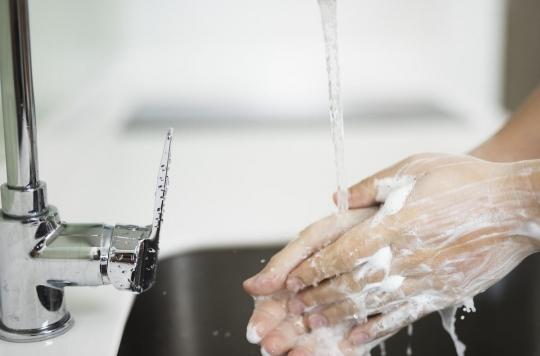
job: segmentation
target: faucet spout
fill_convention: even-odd
[[[28,0],[0,0],[0,75],[6,161],[7,183],[1,189],[3,211],[13,216],[36,216],[46,212],[46,198],[45,185],[39,181],[38,166],[34,96],[32,80],[28,7]]]

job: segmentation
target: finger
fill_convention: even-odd
[[[349,295],[363,290],[366,285],[379,282],[385,277],[385,271],[382,269],[366,271],[357,270],[353,272],[344,274],[326,281],[315,287],[309,288],[302,291],[295,296],[291,298],[288,304],[288,311],[294,314],[300,314],[309,309],[322,305],[335,303],[347,299]]]
[[[425,304],[420,301],[413,301],[408,302],[385,314],[379,315],[370,319],[367,323],[357,326],[353,329],[348,337],[346,342],[353,346],[357,346],[366,344],[376,339],[384,337],[399,330],[405,326],[419,319],[431,311]]]
[[[256,344],[260,343],[265,336],[285,319],[287,313],[286,302],[286,297],[280,297],[282,298],[259,300],[261,301],[256,302],[254,310],[247,327],[246,336],[247,340],[251,343]]]
[[[408,161],[404,160],[382,170],[352,186],[349,189],[349,206],[351,209],[371,206],[381,202],[377,197],[380,189],[384,189],[384,186],[380,187],[381,183],[385,184],[385,179],[396,176],[401,172]],[[338,195],[334,194],[335,203]]]
[[[371,351],[376,347],[381,345],[386,340],[396,334],[395,332],[386,335],[383,337],[375,339],[365,344],[357,345],[353,345],[346,339],[342,340],[340,344],[341,349],[348,353],[348,355],[371,355]],[[381,352],[382,355],[382,349]]]
[[[262,351],[269,355],[282,355],[287,353],[290,349],[294,347],[300,337],[306,334],[307,330],[303,322],[303,318],[300,316],[289,316],[278,326],[264,337],[261,343]]]
[[[357,208],[370,206],[384,201],[384,197],[391,190],[405,183],[401,180],[425,173],[427,169],[433,167],[436,161],[438,167],[441,167],[461,163],[458,157],[451,155],[428,153],[411,156],[365,179],[349,188],[349,204],[350,208]],[[334,200],[336,200],[336,194],[334,194]]]
[[[388,268],[392,257],[390,249],[385,242],[391,238],[392,231],[385,229],[384,224],[380,224],[372,228],[370,226],[370,221],[365,221],[347,232],[338,240],[303,262],[290,273],[285,284],[290,291],[296,292],[309,286],[315,285],[328,278],[352,271],[356,267],[365,263],[380,263],[388,264]]]
[[[335,239],[354,226],[369,218],[375,213],[375,209],[360,209],[358,210],[351,210],[339,215],[335,214],[327,217],[311,225],[301,232],[298,238],[292,241],[272,258],[262,271],[244,282],[244,287],[247,292],[252,295],[269,295],[283,288],[285,280],[290,271],[302,261],[315,252],[334,241]]]
[[[404,278],[400,276],[389,276],[382,281],[366,287],[363,291],[353,294],[345,300],[315,310],[309,313],[306,317],[306,325],[312,330],[322,327],[335,325],[350,320],[354,320],[358,322],[365,322],[369,316],[379,314],[393,309],[398,305],[403,303],[408,293],[411,289]]]
[[[356,354],[352,348],[348,347],[343,341],[352,327],[353,323],[344,323],[330,328],[322,328],[305,335],[299,339],[295,346],[290,351],[287,355],[290,356],[319,356],[336,355],[351,356]]]
[[[305,323],[309,329],[313,330],[325,327],[330,327],[340,323],[343,321],[348,320],[356,319],[355,317],[359,312],[358,306],[350,299],[346,299],[336,303],[319,309],[319,310],[310,313],[305,316]]]
[[[312,351],[308,349],[301,347],[300,347],[291,351],[286,355],[289,356],[310,356],[312,355]]]

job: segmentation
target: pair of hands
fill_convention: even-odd
[[[270,260],[261,272],[244,282],[244,289],[256,299],[256,305],[248,326],[248,341],[261,344],[263,355],[352,355],[367,350],[408,324],[431,312],[459,304],[488,288],[506,275],[526,257],[539,250],[540,228],[540,162],[493,163],[466,156],[423,154],[410,157],[364,180],[350,188],[350,210],[342,214],[330,216],[311,225]]]

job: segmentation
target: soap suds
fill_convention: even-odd
[[[399,289],[405,279],[405,277],[398,275],[394,275],[386,277],[381,283],[380,286],[381,291],[388,292],[388,293],[393,292]]]
[[[535,239],[540,240],[540,224],[537,223],[533,221],[526,221],[520,228],[516,229],[513,233],[513,235],[517,235],[530,237]]]
[[[375,186],[377,190],[376,199],[377,202],[383,203],[376,215],[374,217],[371,224],[372,227],[377,225],[387,216],[393,215],[399,212],[403,207],[407,199],[414,187],[416,180],[413,176],[403,175],[405,176],[400,176],[384,178],[376,181]]]
[[[390,275],[390,269],[393,257],[391,247],[387,246],[378,250],[370,257],[359,259],[356,263],[358,269],[354,275],[355,281],[360,281],[369,275],[380,271],[384,272],[383,279],[379,281],[365,284],[361,290],[353,293],[348,292],[348,298],[355,303],[359,312],[352,316],[355,320],[360,321],[366,320],[369,315],[373,313],[380,312],[379,307],[380,301],[388,295],[397,291],[402,285],[405,280],[405,276],[395,275]],[[390,309],[394,308],[394,303],[389,303],[385,309]],[[367,303],[368,299],[372,301]]]
[[[476,309],[473,298],[468,298],[463,301],[463,310],[468,313],[475,312],[476,312]]]
[[[367,273],[375,272],[380,270],[384,271],[386,276],[389,272],[390,268],[392,259],[392,252],[389,245],[378,250],[371,256],[364,258],[358,259],[355,264],[355,266],[360,266],[360,268],[357,272],[355,276],[356,279],[359,280],[365,277]]]
[[[389,177],[381,179],[377,179],[375,182],[375,186],[377,190],[376,201],[381,203],[385,202],[391,193],[393,191],[397,188],[409,185],[410,183],[414,183],[415,180],[414,177],[408,175],[399,176]]]

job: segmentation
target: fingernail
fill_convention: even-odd
[[[354,331],[350,336],[350,341],[355,345],[359,345],[364,343],[369,339],[369,335],[365,332],[361,331]]]
[[[318,314],[313,314],[308,317],[309,328],[314,329],[321,328],[327,326],[328,322],[326,318],[322,315]]]
[[[289,278],[286,283],[287,289],[295,293],[296,293],[302,289],[304,288],[304,283],[297,277],[291,277],[293,278]]]
[[[289,312],[296,315],[301,315],[304,311],[306,306],[305,305],[299,298],[294,298],[289,301],[288,306]]]
[[[268,351],[267,352],[263,346],[260,350],[261,351],[261,355],[264,356],[271,356],[271,355]]]
[[[249,325],[248,323],[246,334],[246,339],[252,344],[259,344],[261,340],[261,338],[257,331],[255,326],[250,323]]]

